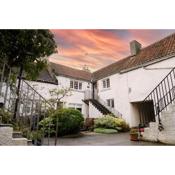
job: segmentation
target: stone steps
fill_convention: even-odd
[[[22,136],[21,132],[13,132],[13,129],[11,125],[7,125],[1,124],[0,127],[0,145],[7,146],[11,146],[9,145],[14,146],[12,145],[17,146],[17,145],[22,146],[27,146],[28,144],[28,140],[26,138],[22,137]]]
[[[169,108],[165,111],[162,111],[161,114],[161,122],[163,126],[164,129],[161,131],[159,131],[158,127],[158,123],[156,122],[151,122],[149,123],[149,127],[144,129],[144,132],[142,134],[142,139],[148,141],[152,141],[156,142],[159,141],[163,143],[170,144],[175,144],[175,104],[171,104],[167,107]]]
[[[22,133],[18,131],[13,131],[12,136],[14,138],[22,138]]]

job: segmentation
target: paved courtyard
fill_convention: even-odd
[[[129,133],[125,133],[109,134],[99,134],[87,132],[83,132],[83,136],[75,138],[58,138],[57,143],[58,146],[143,146],[153,146],[164,145],[160,143],[145,142],[141,141],[130,141],[129,137]],[[55,138],[51,138],[49,141],[50,146],[51,145],[54,145]],[[44,141],[44,145],[48,145],[48,139],[45,139]]]

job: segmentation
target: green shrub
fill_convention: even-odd
[[[94,132],[98,133],[109,134],[114,134],[119,132],[115,129],[99,128],[95,128],[94,131]]]
[[[54,122],[55,126],[57,121],[58,123],[58,135],[62,136],[64,135],[71,134],[75,134],[79,132],[81,127],[83,126],[83,123],[84,119],[80,111],[73,109],[61,109],[57,111],[51,116],[54,118]]]
[[[110,115],[105,115],[107,116],[104,116],[100,118],[95,119],[94,123],[94,127],[97,128],[104,128],[111,129],[115,129],[119,131],[127,131],[129,128],[128,124],[126,123],[124,119],[120,118],[116,118]]]
[[[12,114],[10,112],[3,110],[5,109],[0,109],[0,122],[4,124],[12,124]]]
[[[47,136],[49,135],[52,136],[55,134],[55,127],[53,119],[54,118],[48,117],[44,119],[39,122],[39,126],[41,130],[42,130],[46,137]]]
[[[70,134],[74,134],[78,133],[83,125],[84,118],[83,117],[80,111],[73,109],[63,108],[65,109],[59,109],[52,113],[48,118],[44,119],[40,122],[40,128],[44,130],[45,133],[48,133],[49,127],[49,121],[51,124],[51,134],[55,133],[56,129],[56,124],[58,127],[57,126],[58,131],[57,134],[58,136],[62,136]]]

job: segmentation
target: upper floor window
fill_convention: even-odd
[[[108,78],[106,79],[104,79],[103,82],[103,88],[109,88],[110,86],[110,79]]]
[[[70,83],[70,88],[73,89],[78,90],[82,90],[82,82],[75,80],[71,80]]]

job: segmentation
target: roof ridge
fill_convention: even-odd
[[[142,50],[143,50],[152,46],[153,45],[154,45],[162,41],[167,39],[168,38],[173,36],[174,34],[175,36],[175,32],[172,33],[172,34],[165,36],[167,37],[162,38],[157,41],[156,41],[141,49]]]
[[[173,33],[155,42],[154,42],[147,46],[141,49],[140,51],[142,51],[160,42],[167,39],[168,38],[174,35],[175,35],[175,32],[173,32]],[[93,72],[92,73],[92,74],[97,72],[111,65],[118,63],[123,60],[126,60],[132,57],[133,57],[133,56],[129,54],[129,55],[116,61],[115,62],[101,68]]]
[[[59,65],[66,68],[72,69],[78,71],[86,72],[92,74],[92,72],[90,72],[83,70],[75,68],[73,68],[69,66],[65,66],[65,65],[53,62],[49,62],[52,64]]]

